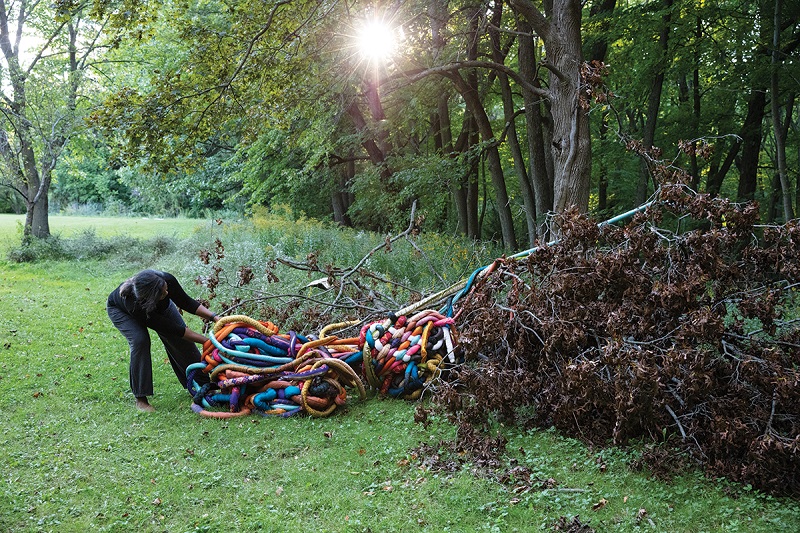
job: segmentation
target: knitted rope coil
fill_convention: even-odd
[[[418,399],[426,385],[438,378],[459,360],[456,354],[456,333],[453,319],[433,310],[424,310],[409,316],[391,315],[384,320],[363,325],[357,338],[340,338],[328,332],[358,324],[354,322],[331,324],[322,329],[318,338],[290,332],[281,334],[277,325],[241,315],[224,317],[218,321],[204,346],[201,362],[189,366],[187,370],[188,389],[193,398],[192,411],[207,417],[230,418],[256,413],[266,416],[289,416],[304,413],[317,417],[329,416],[347,401],[348,389],[355,389],[362,400],[366,398],[365,384],[359,376],[360,370],[369,386],[384,395],[412,400]]]
[[[410,316],[401,316],[391,315],[385,320],[368,324],[361,329],[359,340],[363,356],[363,374],[370,387],[378,390],[381,394],[413,400],[419,398],[425,385],[437,378],[452,365],[459,362],[456,353],[456,332],[453,319],[432,310],[422,310]]]
[[[278,327],[270,322],[262,322],[243,315],[223,317],[216,323],[204,347],[201,362],[189,366],[187,370],[188,388],[193,397],[192,411],[204,416],[216,418],[228,418],[256,413],[283,417],[303,413],[315,416],[328,416],[347,401],[347,388],[356,389],[361,400],[366,398],[365,386],[352,366],[361,362],[362,352],[357,338],[343,339],[327,334],[329,330],[354,324],[348,323],[330,325],[323,329],[319,338],[307,337],[291,332],[280,334]],[[209,383],[199,384],[201,374],[207,376]]]

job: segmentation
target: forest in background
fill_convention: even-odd
[[[330,0],[220,1],[59,0],[53,3],[0,1],[0,46],[2,65],[0,211],[26,213],[25,235],[47,237],[49,211],[194,215],[227,209],[243,212],[255,206],[386,232],[405,226],[414,200],[427,228],[497,241],[515,250],[544,237],[548,215],[576,207],[601,219],[642,204],[662,182],[684,182],[699,192],[759,202],[761,221],[780,223],[795,217],[800,193],[799,82],[800,4],[778,0],[702,2],[677,0],[637,1],[446,1],[371,2]]]

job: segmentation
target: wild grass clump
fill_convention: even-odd
[[[115,257],[126,263],[153,262],[176,251],[178,247],[174,241],[164,236],[156,236],[143,239],[121,234],[108,237],[100,237],[93,228],[88,228],[71,237],[63,237],[57,234],[41,239],[23,238],[19,246],[10,248],[7,255],[8,260],[14,263],[32,263],[46,261],[82,261],[107,259]]]
[[[229,222],[218,220],[205,235],[199,234],[181,246],[197,260],[174,265],[174,273],[193,280],[207,290],[207,302],[219,311],[263,316],[281,326],[301,328],[304,333],[314,329],[323,323],[365,318],[398,310],[423,296],[443,289],[466,278],[477,268],[490,261],[501,252],[486,244],[442,235],[416,228],[401,235],[385,235],[355,230],[311,219],[293,219],[260,210],[250,220]],[[309,287],[310,282],[325,280],[328,288]]]

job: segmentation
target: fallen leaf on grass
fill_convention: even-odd
[[[605,498],[601,498],[601,500],[596,503],[592,506],[592,510],[594,511],[598,511],[606,506],[608,502]]]

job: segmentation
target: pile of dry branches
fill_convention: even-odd
[[[535,252],[523,261],[507,260],[468,295],[459,312],[460,341],[468,362],[437,397],[462,424],[480,425],[495,417],[505,422],[554,426],[564,433],[593,443],[668,442],[687,452],[712,473],[748,483],[768,492],[800,494],[800,297],[800,226],[796,220],[782,226],[759,226],[757,205],[737,205],[723,199],[687,193],[681,186],[663,187],[658,203],[624,227],[603,226],[571,213],[558,222],[563,234],[558,244]]]

